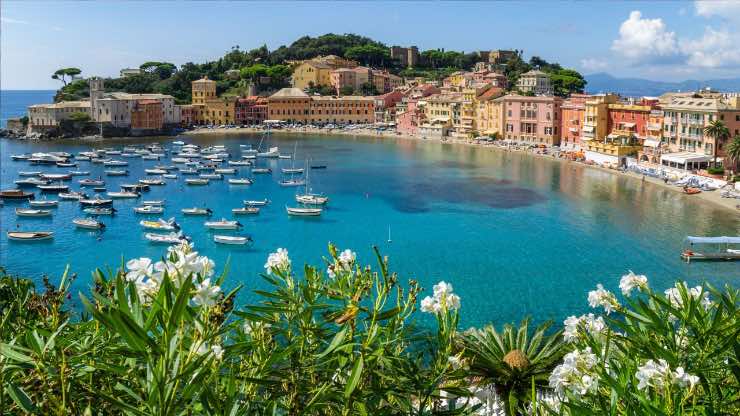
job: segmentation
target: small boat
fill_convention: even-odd
[[[282,168],[281,171],[286,174],[301,174],[304,172],[304,168]]]
[[[33,192],[26,192],[22,190],[18,189],[12,189],[10,190],[4,190],[0,191],[0,199],[5,200],[13,200],[30,199],[34,199],[35,195]]]
[[[43,173],[40,171],[20,171],[18,172],[19,176],[28,177],[32,177],[41,175]]]
[[[94,192],[99,193],[103,193],[107,192],[107,190],[105,186],[101,186],[103,187],[94,187],[93,190]]]
[[[37,178],[29,178],[25,179],[22,179],[14,181],[14,184],[19,187],[36,187],[40,185],[47,185],[51,183],[51,181],[41,179]]]
[[[109,176],[127,176],[129,172],[127,171],[129,170],[105,170],[105,174]]]
[[[150,190],[149,185],[145,184],[123,184],[119,187],[124,190],[126,191],[135,192],[145,192]]]
[[[140,179],[139,182],[140,184],[158,186],[165,185],[165,181],[161,179]]]
[[[179,177],[175,174],[163,174],[162,176],[167,179],[176,179]]]
[[[689,236],[685,238],[689,243],[690,247],[683,250],[681,254],[681,258],[688,263],[696,261],[740,261],[740,236],[719,236],[715,237],[693,236]],[[707,247],[696,249],[702,251],[694,251],[694,246]]]
[[[322,208],[295,207],[287,207],[286,205],[286,210],[288,215],[295,216],[319,216],[322,212]]]
[[[105,228],[105,224],[99,221],[87,218],[76,218],[71,221],[79,228],[99,230]]]
[[[86,194],[82,192],[71,191],[69,192],[63,192],[58,194],[58,197],[62,200],[78,200],[82,199],[87,198],[87,194]]]
[[[209,229],[235,230],[243,226],[237,221],[230,221],[223,218],[219,221],[208,221],[204,223],[204,226]]]
[[[211,209],[207,208],[200,208],[194,207],[192,208],[184,208],[180,211],[186,215],[193,215],[208,216],[212,215],[213,211]]]
[[[83,179],[78,181],[78,182],[82,187],[91,186],[104,186],[105,182],[102,180],[87,179]]]
[[[292,156],[290,155],[282,155],[282,154],[277,157],[280,159],[292,159]]]
[[[183,146],[186,144],[182,141],[175,141],[171,143],[173,144],[171,145],[178,146]]]
[[[49,200],[44,199],[40,200],[35,200],[29,201],[29,205],[32,207],[57,207],[58,205],[58,201],[56,200]]]
[[[234,174],[236,173],[236,169],[234,168],[219,168],[215,169],[215,171],[216,174]]]
[[[27,160],[31,158],[31,155],[29,154],[18,154],[14,155],[11,155],[11,159],[17,161]]]
[[[87,208],[83,209],[83,212],[89,215],[97,216],[104,215],[114,215],[117,210],[113,208],[94,208],[90,207],[92,208]]]
[[[12,240],[23,241],[34,241],[45,240],[53,238],[53,232],[49,231],[25,231],[27,232],[19,231],[8,231],[7,233],[8,239]]]
[[[252,185],[253,183],[254,182],[250,179],[246,178],[229,178],[227,183],[234,185]]]
[[[199,178],[204,179],[222,180],[223,178],[224,177],[220,174],[215,173],[213,174],[201,174],[200,173]]]
[[[117,199],[136,198],[140,197],[140,193],[136,192],[126,191],[120,191],[118,192],[107,192],[108,197]]]
[[[185,236],[180,232],[174,232],[167,234],[145,233],[144,237],[149,241],[155,243],[175,244],[179,244],[186,240],[188,242],[189,238]]]
[[[141,155],[134,153],[123,153],[119,156],[126,158],[129,158],[140,157]]]
[[[164,206],[165,204],[165,200],[144,200],[143,202],[142,200],[142,205],[147,206]]]
[[[243,160],[231,161],[231,160],[227,162],[228,165],[233,166],[251,166],[252,164],[252,162],[248,160]]]
[[[321,165],[310,165],[311,169],[325,169],[328,167],[325,165],[319,164]]]
[[[79,201],[81,206],[86,207],[99,207],[112,205],[113,201],[112,199],[105,199],[100,197],[100,195],[95,195],[95,197],[91,199],[80,199]]]
[[[52,193],[65,192],[69,191],[69,186],[61,184],[46,184],[42,185],[37,185],[37,188],[41,190],[41,192]]]
[[[189,159],[176,157],[171,159],[172,163],[181,164],[189,162]]]
[[[197,175],[199,172],[199,170],[195,169],[181,169],[180,172],[183,175]]]
[[[214,235],[213,241],[220,244],[235,245],[244,245],[252,241],[250,237],[238,236]]]
[[[56,165],[58,167],[77,167],[77,163],[58,162],[57,162]]]
[[[699,188],[693,187],[689,187],[685,186],[683,189],[683,192],[690,195],[701,193],[703,191]]]
[[[69,174],[72,176],[85,176],[90,175],[90,171],[69,171]]]
[[[149,175],[159,175],[166,174],[168,171],[164,169],[145,169],[145,173]]]
[[[141,156],[141,158],[144,160],[160,160],[160,156],[159,155],[151,154],[146,154]]]
[[[160,218],[156,221],[145,220],[141,220],[139,223],[143,228],[148,229],[160,230],[171,231],[176,231],[180,229],[180,227],[175,221],[173,217],[169,220],[165,220]]]
[[[15,208],[15,212],[17,216],[26,217],[43,217],[52,215],[50,210],[29,209],[21,208]]]
[[[101,164],[111,159],[97,158],[91,158],[90,161],[91,163],[96,164]]]
[[[134,207],[133,209],[135,213],[142,214],[160,214],[164,212],[164,208],[160,206],[154,206],[148,205],[150,206],[144,206]]]
[[[122,151],[109,149],[107,150],[105,150],[105,154],[108,155],[121,155],[122,153]]]
[[[322,195],[318,194],[313,194],[309,193],[307,194],[302,194],[296,195],[296,201],[303,204],[312,205],[323,205],[327,203],[329,199],[327,196]]]
[[[232,209],[232,213],[236,215],[243,215],[258,214],[260,210],[260,209],[255,207],[251,207],[247,206],[249,207],[237,208]]]
[[[91,161],[92,157],[89,156],[79,155],[74,158],[78,161]]]
[[[290,179],[288,180],[284,180],[279,182],[280,186],[286,187],[303,186],[307,183],[303,180],[297,179]]]
[[[186,179],[185,182],[188,185],[208,185],[209,183],[209,179]]]
[[[128,162],[127,161],[117,160],[110,160],[108,161],[103,162],[104,167],[105,166],[127,166],[128,164]]]
[[[278,147],[272,147],[266,152],[260,152],[256,153],[257,158],[258,157],[267,158],[279,158],[280,156]]]
[[[54,181],[56,181],[71,180],[72,176],[73,175],[67,174],[58,174],[48,173],[44,173],[39,176],[43,179]]]
[[[251,207],[258,206],[265,206],[270,202],[267,198],[263,200],[244,200],[243,202],[245,206],[253,206]]]

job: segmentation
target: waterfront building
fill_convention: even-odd
[[[462,114],[464,98],[462,93],[443,93],[433,95],[419,101],[418,106],[423,107],[425,122],[418,127],[420,135],[427,137],[442,137],[447,136],[450,131],[463,131]]]
[[[586,94],[571,94],[563,103],[561,107],[562,113],[560,129],[561,133],[561,137],[560,148],[568,150],[578,150],[582,149],[582,129],[585,123],[586,116],[585,107],[586,100],[592,97]]]
[[[273,120],[283,120],[292,123],[306,124],[310,122],[310,107],[311,97],[301,89],[295,88],[283,88],[268,98],[268,119]]]
[[[179,105],[181,117],[181,125],[185,127],[193,126],[191,125],[195,124],[193,114],[195,106],[191,104],[189,105]]]
[[[268,107],[268,99],[264,97],[254,96],[250,96],[242,98],[238,98],[235,103],[235,123],[242,125],[255,125],[260,124],[267,119]]]
[[[284,88],[268,98],[268,117],[272,120],[282,120],[292,123],[308,124],[313,123],[322,124],[326,123],[353,124],[359,123],[364,124],[373,123],[375,119],[374,102],[374,97],[352,96],[339,97],[327,96],[310,96],[298,88]]]
[[[517,82],[517,88],[523,93],[532,93],[536,95],[553,95],[553,89],[551,85],[551,81],[549,75],[539,70],[532,70],[521,75],[520,76]]]
[[[293,70],[292,81],[293,87],[303,90],[311,87],[326,86],[331,86],[331,72],[341,68],[346,68],[350,69],[358,66],[357,62],[332,55],[326,56],[318,57],[300,62]]]
[[[390,49],[390,53],[391,59],[396,60],[404,67],[414,67],[418,65],[419,59],[419,52],[417,46],[412,46],[407,48],[396,46],[391,46]]]
[[[654,164],[660,163],[660,157],[663,151],[663,149],[668,147],[666,143],[663,142],[663,126],[664,112],[658,106],[650,111],[648,118],[647,130],[647,134],[643,142],[642,149],[638,153],[638,161]]]
[[[554,96],[525,96],[512,94],[495,99],[503,104],[505,127],[504,135],[506,139],[519,143],[555,146],[560,145],[560,122],[562,99]]]
[[[200,79],[191,82],[192,102],[193,105],[205,105],[206,100],[217,98],[217,85],[216,81],[207,78],[209,77],[205,76]]]
[[[153,99],[142,99],[135,102],[131,111],[131,125],[132,133],[136,134],[138,132],[144,130],[161,130],[164,124],[163,109],[163,105],[161,101]]]
[[[431,83],[419,83],[404,91],[404,96],[399,103],[396,104],[396,130],[402,134],[413,135],[417,135],[419,126],[423,124],[426,120],[424,110],[424,105],[419,106],[419,101],[434,94],[439,94],[441,91],[437,86]]]
[[[396,90],[374,97],[375,123],[395,123],[396,113],[396,106],[404,97],[404,93],[399,90]]]
[[[585,119],[583,124],[581,141],[600,140],[606,137],[608,129],[608,105],[617,102],[619,97],[614,94],[597,94],[586,99],[584,105]]]
[[[62,102],[50,104],[36,104],[28,107],[29,130],[33,132],[44,132],[50,130],[57,129],[63,120],[69,119],[70,115],[76,113],[83,113],[89,116],[91,115],[90,101],[62,101]]]
[[[491,87],[481,94],[477,96],[475,101],[476,105],[476,129],[479,134],[486,135],[502,134],[502,123],[503,119],[502,106],[501,102],[496,101],[497,98],[503,95],[503,89],[495,87]]]
[[[372,70],[372,81],[376,89],[380,93],[386,93],[394,90],[399,87],[403,84],[403,79],[396,75],[392,74],[385,70]]]

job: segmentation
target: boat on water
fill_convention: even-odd
[[[105,199],[96,194],[95,197],[90,199],[80,199],[79,202],[81,206],[86,207],[100,207],[112,205],[114,199]]]
[[[326,169],[327,167],[327,166],[322,164],[319,164],[315,165],[311,165],[310,168],[313,169]]]
[[[285,174],[300,174],[304,173],[304,168],[282,168],[281,171]]]
[[[203,179],[214,180],[222,180],[224,176],[218,173],[213,173],[215,174],[201,174],[200,173],[199,178]]]
[[[272,172],[273,171],[269,168],[252,168],[252,173],[257,174],[267,174]]]
[[[162,176],[167,179],[176,179],[179,177],[175,174],[163,174]]]
[[[174,141],[173,140],[172,145],[177,146],[184,146],[185,144],[185,142],[181,141]]]
[[[32,192],[26,192],[22,190],[18,189],[12,189],[8,190],[4,190],[0,191],[0,200],[13,200],[34,199],[36,195]]]
[[[709,237],[704,237],[689,236],[685,239],[689,243],[689,247],[683,250],[681,254],[681,258],[688,263],[695,261],[740,261],[740,236],[733,237],[729,236]],[[694,251],[693,247],[698,245],[702,247],[713,246],[715,250],[699,251]],[[731,245],[735,248],[730,248]]]
[[[143,202],[142,200],[142,205],[147,206],[164,206],[165,204],[165,200],[144,200]]]
[[[293,158],[292,155],[285,155],[281,154],[277,157],[280,159],[291,159]]]
[[[235,245],[244,245],[252,241],[251,237],[240,236],[216,235],[214,235],[213,241],[220,244]]]
[[[304,194],[300,194],[295,197],[296,201],[303,204],[310,205],[324,205],[328,202],[329,198],[326,196],[320,194],[306,193]]]
[[[252,164],[253,163],[249,160],[238,160],[234,161],[230,160],[226,163],[231,166],[251,166]]]
[[[89,208],[85,208],[84,207],[83,212],[89,215],[97,216],[106,215],[113,215],[118,211],[114,208],[99,208],[91,207]]]
[[[286,206],[286,210],[289,216],[318,216],[322,214],[323,208],[297,207],[290,207]]]
[[[32,177],[41,175],[43,173],[40,171],[19,171],[18,174],[19,176],[28,177]]]
[[[199,174],[199,170],[197,169],[180,169],[180,173],[183,175],[195,175]]]
[[[61,184],[51,184],[37,185],[37,188],[42,191],[40,192],[51,193],[65,192],[69,191],[69,187],[70,186],[59,183]]]
[[[279,158],[280,156],[279,149],[276,145],[276,147],[270,147],[268,151],[266,152],[260,152],[256,153],[257,158],[258,157],[265,158]]]
[[[145,173],[149,175],[160,175],[168,173],[168,171],[164,169],[161,169],[157,168],[155,169],[145,169]]]
[[[104,186],[105,182],[102,180],[87,179],[83,179],[78,181],[79,185],[83,187],[92,186],[92,187],[97,186]]]
[[[189,162],[189,159],[185,158],[176,157],[171,159],[171,162],[177,164],[183,164]]]
[[[85,218],[76,218],[71,221],[79,228],[88,229],[100,230],[105,228],[105,224],[99,221],[93,219]]]
[[[218,221],[205,221],[204,226],[208,229],[233,230],[239,229],[243,225],[237,221],[230,221],[223,218]]]
[[[211,209],[207,208],[200,208],[194,207],[192,208],[184,208],[180,211],[185,215],[191,215],[208,216],[212,215],[213,211]]]
[[[117,192],[107,192],[107,196],[110,198],[118,199],[137,198],[141,197],[139,192],[124,191],[121,191]]]
[[[93,190],[94,192],[99,193],[103,193],[107,192],[107,190],[105,186],[100,186],[102,187],[94,187]]]
[[[156,221],[146,220],[142,220],[138,223],[145,229],[150,229],[168,231],[176,231],[180,229],[180,227],[177,223],[174,218],[167,220],[161,218]]]
[[[38,207],[42,208],[51,207],[57,207],[58,205],[58,201],[56,200],[51,200],[41,199],[39,200],[33,200],[29,201],[29,205],[32,207]]]
[[[150,190],[149,185],[145,184],[122,184],[120,186],[122,190],[132,192],[145,192]]]
[[[213,171],[217,174],[234,174],[236,173],[236,169],[234,168],[218,168]]]
[[[36,241],[52,239],[54,234],[53,232],[49,231],[8,231],[7,234],[9,240],[24,241]]]
[[[111,160],[103,162],[104,167],[105,166],[127,166],[128,164],[128,162],[127,161],[117,160]]]
[[[179,244],[185,241],[189,241],[191,239],[188,237],[183,235],[182,232],[174,232],[167,234],[149,233],[145,233],[144,236],[147,240],[154,243],[173,244]]]
[[[253,183],[254,182],[250,179],[246,178],[229,178],[227,183],[234,185],[252,185]]]
[[[31,158],[31,155],[29,154],[14,154],[16,155],[11,155],[11,159],[15,161],[23,161],[27,160]]]
[[[69,173],[64,174],[44,173],[40,174],[40,178],[53,181],[58,181],[71,180],[72,176],[73,175],[67,174]]]
[[[71,163],[61,162],[57,162],[56,165],[58,167],[77,167],[77,163]]]
[[[14,184],[19,187],[36,187],[40,185],[47,185],[51,183],[51,181],[41,179],[37,178],[29,178],[25,179],[22,179],[14,181]]]
[[[149,205],[145,206],[138,206],[133,208],[133,211],[138,214],[160,214],[164,212],[164,208],[161,206],[156,206]]]
[[[271,202],[267,199],[263,199],[265,200],[244,200],[243,202],[245,206],[257,207],[260,206],[265,206]]]
[[[186,179],[185,182],[188,185],[200,186],[201,185],[208,185],[209,183],[209,179],[204,179],[200,178],[202,179]]]
[[[280,186],[287,187],[303,186],[306,184],[305,180],[299,179],[287,179],[289,180],[284,180],[279,182]]]
[[[105,170],[105,174],[109,176],[127,176],[129,172],[127,171],[129,170]]]
[[[140,179],[138,182],[145,185],[160,186],[165,185],[165,181],[161,179]]]
[[[48,210],[32,209],[20,208],[16,208],[15,211],[16,215],[22,217],[42,217],[51,216],[52,211]]]
[[[90,171],[69,171],[69,174],[72,176],[85,176],[90,175]]]
[[[160,160],[160,156],[155,154],[146,154],[141,156],[141,158],[144,160]]]
[[[258,214],[260,210],[260,208],[248,206],[247,207],[237,208],[232,209],[232,213],[235,215],[247,215]]]
[[[82,192],[71,191],[69,192],[63,192],[58,194],[58,197],[62,200],[78,200],[82,199],[87,198],[87,194],[86,194]]]

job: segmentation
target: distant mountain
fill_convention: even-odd
[[[700,88],[708,87],[723,92],[740,91],[740,78],[721,79],[701,81],[695,80],[689,80],[678,82],[665,82],[636,78],[618,78],[606,73],[597,73],[584,76],[587,81],[586,90],[590,93],[598,93],[613,92],[628,96],[658,96],[666,92],[677,91],[694,91]]]

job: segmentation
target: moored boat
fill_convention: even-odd
[[[140,193],[136,192],[125,191],[121,191],[119,192],[107,192],[107,196],[110,198],[124,199],[129,198],[136,198],[140,197]]]
[[[174,219],[174,218],[167,220],[161,218],[156,221],[146,220],[141,220],[139,223],[143,228],[148,229],[160,230],[171,231],[175,231],[180,229],[180,227]]]
[[[269,168],[252,168],[251,171],[255,174],[265,174],[270,173],[273,171]]]
[[[204,226],[208,229],[234,230],[235,230],[243,226],[237,221],[225,220],[227,219],[223,218],[218,221],[205,221]]]
[[[69,191],[69,186],[59,183],[61,184],[51,184],[37,185],[37,188],[42,191],[40,192],[53,193],[65,192]]]
[[[303,180],[297,179],[287,179],[289,180],[284,180],[279,182],[280,186],[287,187],[303,186],[307,183]]]
[[[316,194],[306,193],[308,194],[300,194],[295,197],[296,201],[303,204],[312,205],[323,205],[327,203],[329,199],[327,196]]]
[[[69,171],[69,174],[72,176],[86,176],[90,174],[90,171]]]
[[[105,199],[100,197],[100,195],[95,195],[95,197],[91,199],[80,199],[79,201],[81,206],[86,207],[96,207],[107,206],[112,205],[113,201],[112,199]]]
[[[179,244],[184,241],[188,241],[189,237],[185,236],[180,232],[173,232],[168,234],[147,233],[146,232],[144,236],[148,241],[156,243],[173,244]]]
[[[87,218],[76,218],[71,221],[79,228],[88,229],[93,229],[97,230],[105,228],[105,224],[99,221]]]
[[[127,176],[128,174],[128,170],[105,170],[105,174],[109,176]]]
[[[30,177],[38,176],[42,174],[42,172],[40,171],[19,171],[18,174],[19,176]]]
[[[87,194],[80,192],[75,191],[71,191],[69,192],[63,192],[58,194],[58,197],[62,200],[78,200],[82,199],[87,198]]]
[[[140,179],[139,182],[140,184],[156,186],[160,186],[165,185],[165,181],[161,179]]]
[[[301,174],[304,172],[304,168],[282,168],[281,171],[286,174]]]
[[[253,183],[254,182],[250,179],[246,178],[229,178],[227,183],[234,185],[252,185]]]
[[[144,200],[143,202],[142,200],[142,205],[147,206],[164,206],[165,204],[165,200]]]
[[[56,181],[71,180],[72,176],[71,174],[63,174],[45,173],[40,174],[40,178],[53,181]]]
[[[35,195],[33,192],[26,192],[20,189],[11,189],[5,190],[0,191],[0,199],[5,200],[17,200],[30,199],[34,199]]]
[[[203,179],[214,180],[222,180],[223,178],[224,177],[220,174],[216,173],[212,174],[201,174],[200,173],[199,178]]]
[[[85,187],[90,186],[92,187],[97,186],[104,186],[105,182],[102,180],[96,180],[87,178],[85,179],[79,180],[78,182],[81,187]]]
[[[163,174],[162,176],[167,179],[176,179],[179,177],[175,174]]]
[[[104,215],[113,215],[118,211],[114,208],[110,208],[90,207],[91,208],[87,208],[83,209],[83,212],[89,215],[97,216]]]
[[[149,175],[160,175],[168,173],[166,172],[168,171],[164,169],[160,169],[156,168],[158,169],[145,169],[145,173]]]
[[[58,201],[56,200],[50,200],[43,199],[39,200],[33,200],[29,201],[29,205],[32,207],[57,207],[58,205]]]
[[[216,174],[234,174],[236,173],[236,169],[234,168],[219,168],[215,169],[215,171]]]
[[[49,210],[32,209],[20,208],[16,208],[15,211],[16,215],[22,217],[42,217],[51,216],[51,211]]]
[[[244,200],[243,202],[245,206],[263,206],[267,205],[270,201],[267,199],[263,199],[265,200]]]
[[[147,206],[142,206],[134,207],[133,209],[135,213],[142,214],[160,214],[164,212],[164,208],[160,206],[145,205]]]
[[[295,216],[319,216],[323,212],[322,208],[295,207],[287,207],[286,205],[286,210],[288,215]]]
[[[208,216],[212,215],[213,211],[211,209],[207,208],[200,208],[194,207],[192,208],[184,208],[180,211],[186,215],[193,215]]]
[[[243,245],[248,243],[252,241],[250,237],[242,236],[214,235],[214,242],[222,244],[233,245]]]
[[[233,166],[251,166],[252,164],[252,162],[248,160],[241,160],[231,161],[231,160],[227,162],[228,165]]]
[[[209,183],[209,179],[186,179],[185,182],[188,185],[208,185]]]
[[[260,209],[255,207],[251,207],[247,206],[249,207],[236,208],[232,209],[232,213],[235,215],[243,215],[258,214],[260,210]]]
[[[51,181],[41,179],[37,178],[29,178],[25,179],[22,179],[14,181],[14,184],[19,187],[36,187],[40,185],[47,185],[51,183]]]
[[[32,241],[47,240],[53,238],[53,232],[49,231],[8,231],[7,234],[9,240],[26,241]]]
[[[121,189],[131,192],[145,192],[150,190],[149,185],[145,184],[124,184],[120,185]]]
[[[128,162],[127,161],[117,160],[110,160],[103,162],[104,167],[105,166],[127,166],[128,164]]]

